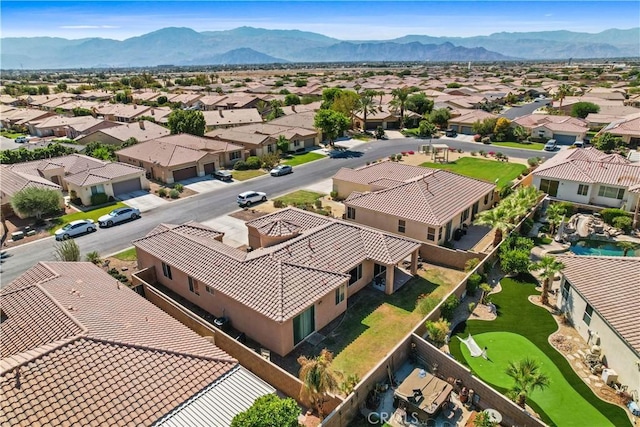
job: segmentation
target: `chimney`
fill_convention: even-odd
[[[134,109],[137,109],[137,104],[134,103],[133,106]]]
[[[145,130],[144,120],[141,120],[138,122],[139,124],[140,129]]]
[[[155,115],[155,111],[154,108],[151,108],[150,114],[153,116]]]

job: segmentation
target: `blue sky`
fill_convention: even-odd
[[[143,34],[168,26],[189,27],[197,31],[233,29],[243,25],[271,29],[296,29],[315,32],[345,40],[384,40],[411,34],[438,36],[463,36],[484,35],[504,31],[511,32],[565,30],[595,33],[609,28],[627,29],[640,25],[640,1],[510,1],[504,0],[482,1],[278,1],[143,1],[1,1],[1,37],[51,36],[70,38],[98,37],[122,39]]]

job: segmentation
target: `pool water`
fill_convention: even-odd
[[[571,244],[570,251],[577,255],[602,256],[623,256],[624,250],[614,242],[605,242],[594,240],[581,240]],[[629,250],[626,256],[640,256],[640,249]]]

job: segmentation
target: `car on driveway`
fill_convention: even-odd
[[[270,170],[270,175],[273,176],[279,176],[289,174],[293,172],[292,166],[288,165],[279,165]]]
[[[26,137],[24,136],[18,136],[20,137],[15,138],[15,143],[26,143],[28,141]]]
[[[125,207],[119,208],[113,210],[107,214],[99,217],[98,222],[101,227],[109,227],[115,224],[125,221],[130,220],[134,220],[140,217],[140,212],[138,209],[129,207]]]
[[[56,240],[64,240],[81,235],[87,233],[96,232],[96,225],[92,219],[83,219],[81,220],[76,220],[71,222],[59,229],[55,231],[54,235]]]
[[[232,177],[232,172],[231,172],[227,170],[216,170],[213,174],[214,177],[222,181],[232,181],[233,175]]]
[[[245,192],[241,193],[237,196],[237,201],[238,205],[242,207],[246,207],[250,206],[254,203],[263,202],[267,200],[266,194],[264,192],[250,191]]]
[[[555,151],[557,147],[557,143],[555,139],[551,139],[547,141],[547,143],[543,146],[544,151]]]

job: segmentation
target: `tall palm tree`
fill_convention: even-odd
[[[506,368],[505,373],[514,380],[514,385],[507,391],[507,396],[514,400],[519,406],[525,407],[527,396],[536,389],[543,390],[549,386],[550,380],[546,374],[540,372],[540,364],[535,360],[528,357],[518,362],[510,362]]]
[[[324,348],[317,357],[309,359],[305,356],[300,356],[297,360],[301,367],[299,373],[299,377],[303,384],[300,393],[300,399],[311,402],[316,408],[321,418],[323,415],[322,406],[326,399],[326,393],[338,390],[339,386],[336,373],[330,368],[333,360],[333,354]]]
[[[404,127],[404,113],[408,97],[410,93],[410,89],[406,88],[402,88],[394,89],[392,92],[393,97],[392,104],[400,109],[400,128]]]
[[[617,244],[622,250],[623,248],[623,256],[626,257],[629,251],[634,250],[638,248],[638,244],[628,241],[622,241]]]
[[[562,104],[565,97],[572,94],[574,92],[573,91],[570,85],[566,84],[561,84],[558,89],[556,96],[559,100],[560,102],[559,107],[562,107]]]
[[[556,274],[564,268],[564,264],[552,256],[546,255],[537,262],[531,265],[530,269],[533,271],[542,270],[540,276],[543,280],[543,284],[541,298],[542,305],[548,305],[548,297],[550,286]]]
[[[474,224],[488,226],[495,229],[493,245],[495,247],[502,241],[504,232],[508,231],[514,227],[514,225],[510,220],[507,209],[501,206],[481,212],[477,215]]]
[[[375,101],[374,101],[375,91],[369,90],[365,90],[360,96],[359,104],[357,110],[363,114],[363,131],[366,132],[367,128],[367,115],[376,111]]]
[[[546,218],[549,223],[551,227],[550,232],[551,235],[554,235],[556,231],[556,226],[561,222],[563,218],[565,213],[565,209],[559,204],[555,203],[548,206],[546,213]]]

